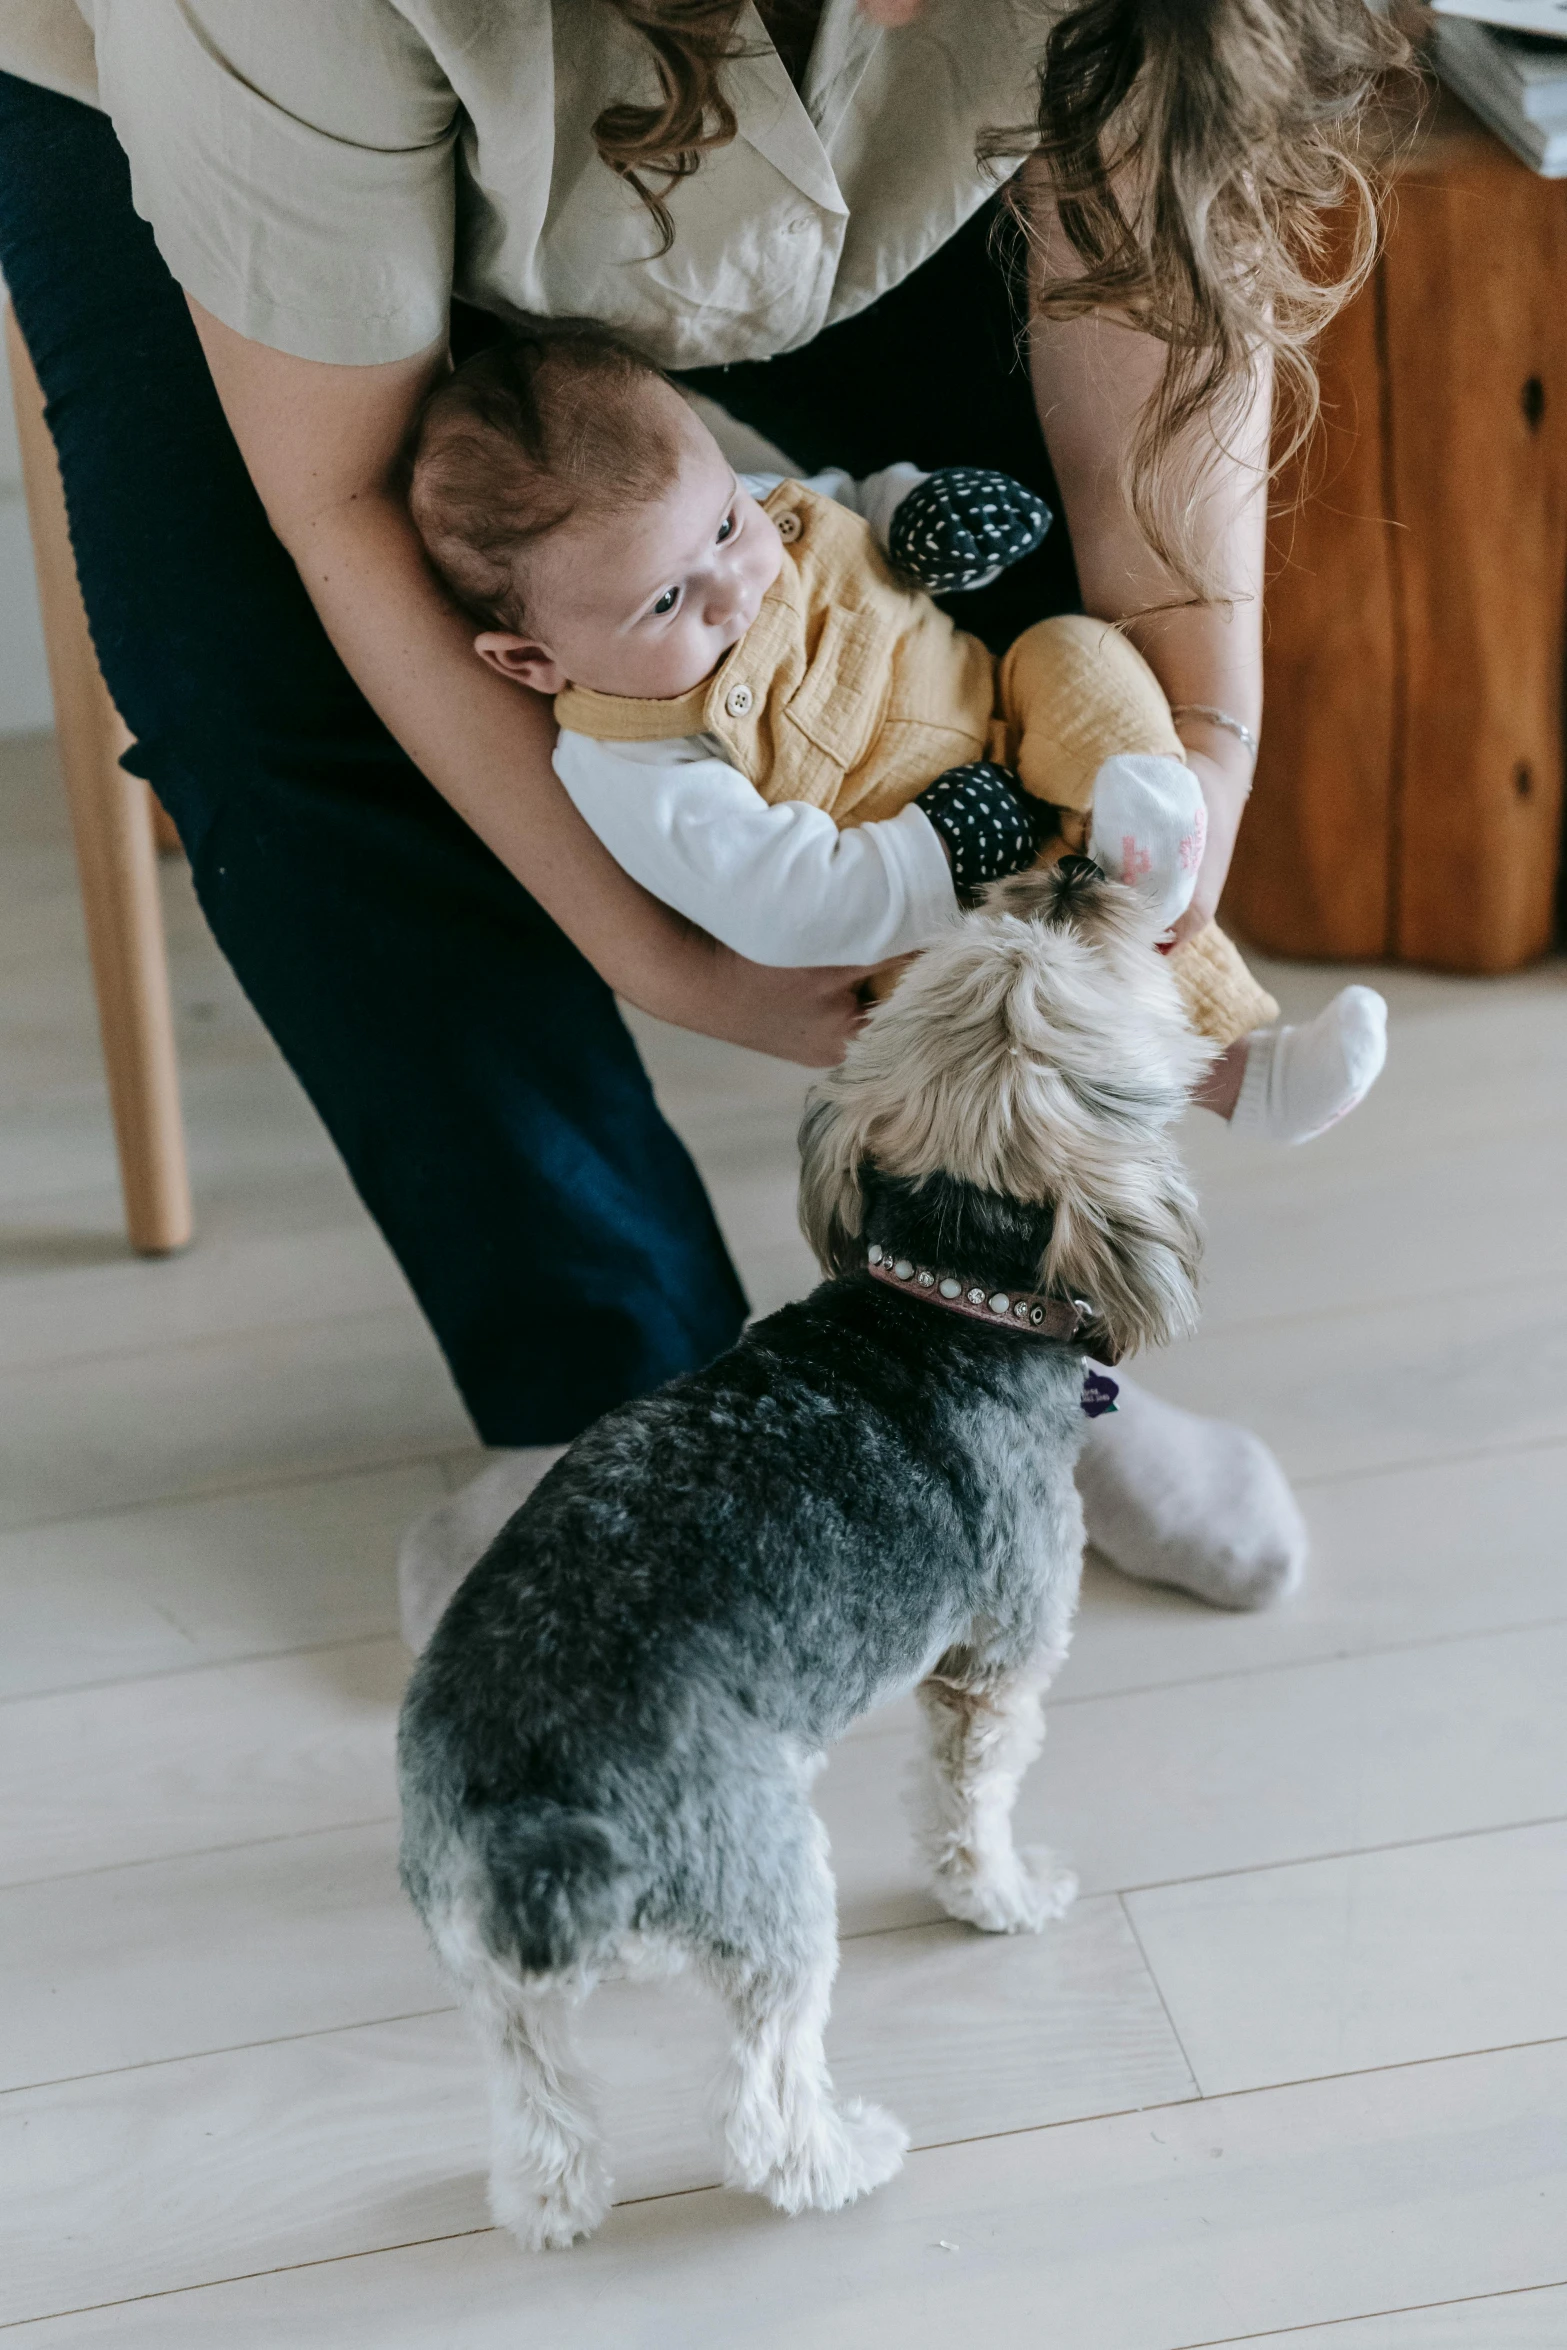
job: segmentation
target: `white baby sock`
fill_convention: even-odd
[[[1138,888],[1158,914],[1163,928],[1170,928],[1186,910],[1194,893],[1206,838],[1206,810],[1201,788],[1193,771],[1173,756],[1128,753],[1111,756],[1098,770],[1093,785],[1088,854],[1108,877]]]
[[[1265,1134],[1284,1143],[1302,1143],[1322,1133],[1359,1104],[1381,1073],[1386,1057],[1387,1003],[1376,991],[1356,984],[1341,991],[1311,1022],[1255,1031],[1247,1039],[1247,1061],[1231,1124],[1238,1130]]]

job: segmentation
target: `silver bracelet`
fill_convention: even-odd
[[[1228,732],[1238,739],[1250,754],[1255,764],[1259,751],[1259,743],[1256,734],[1238,718],[1218,707],[1204,704],[1187,704],[1171,707],[1172,722],[1183,717],[1199,717]]]

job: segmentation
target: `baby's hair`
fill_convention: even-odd
[[[529,551],[571,519],[622,510],[661,496],[674,480],[681,450],[670,404],[647,396],[668,379],[616,337],[589,322],[548,322],[519,329],[460,365],[430,394],[415,429],[409,507],[429,558],[458,603],[481,624],[520,632],[526,628],[525,572]]]

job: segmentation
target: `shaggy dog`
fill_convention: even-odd
[[[1139,901],[1083,859],[1008,882],[912,966],[814,1095],[803,1125],[802,1222],[828,1277],[809,1297],[755,1324],[712,1366],[606,1415],[554,1466],[458,1589],[411,1681],[400,1726],[404,1881],[485,2045],[493,2103],[492,2211],[528,2247],[565,2246],[599,2224],[611,2195],[589,2096],[570,2049],[571,2012],[596,1981],[652,1952],[692,1961],[728,2005],[736,2038],[723,2106],[728,2178],[790,2211],[841,2206],[897,2171],[907,2138],[884,2111],[835,2100],[822,2045],[837,1956],[834,1878],[808,1790],[827,1746],[867,1709],[917,1687],[930,1733],[916,1824],[933,1888],[949,1913],[989,1931],[1037,1930],[1071,1901],[1071,1876],[1013,1848],[1010,1808],[1042,1735],[1041,1696],[1068,1649],[1084,1536],[1072,1472],[1082,1438],[1085,1363],[1164,1341],[1192,1324],[1199,1228],[1169,1133],[1209,1052],[1188,1030]]]

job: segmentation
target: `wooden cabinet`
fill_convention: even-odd
[[[1397,170],[1387,239],[1373,279],[1330,331],[1321,360],[1326,424],[1306,462],[1308,495],[1299,503],[1286,481],[1271,540],[1264,749],[1226,900],[1226,918],[1254,944],[1294,957],[1398,960],[1459,972],[1504,972],[1543,954],[1555,936],[1562,837],[1564,663],[1567,659],[1567,183],[1538,179],[1450,101]]]

